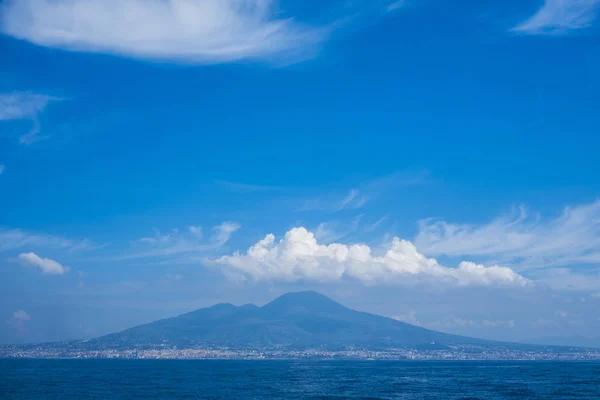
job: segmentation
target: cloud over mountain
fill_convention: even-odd
[[[390,246],[379,255],[374,255],[372,249],[364,244],[349,245],[334,243],[327,245],[319,244],[314,234],[303,227],[290,229],[278,243],[272,233],[248,249],[245,254],[235,253],[230,256],[224,256],[214,261],[218,265],[222,266],[227,274],[244,276],[257,281],[296,281],[301,280],[327,282],[348,278],[360,281],[366,284],[407,284],[425,281],[440,282],[459,286],[482,285],[497,285],[526,286],[528,281],[507,267],[494,266],[488,267],[470,262],[461,262],[457,268],[451,268],[440,265],[435,259],[425,258],[411,242],[394,238]]]

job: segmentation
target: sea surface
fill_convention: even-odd
[[[600,399],[600,362],[531,362],[455,361],[448,362],[428,361],[313,361],[155,360],[0,360],[0,399],[21,399],[25,400],[48,399],[321,399]]]

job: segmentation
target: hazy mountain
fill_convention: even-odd
[[[162,344],[183,347],[206,346],[240,348],[283,348],[287,349],[320,348],[336,349],[356,346],[373,349],[409,346],[419,348],[442,348],[447,345],[460,344],[478,344],[489,343],[483,340],[441,333],[384,317],[352,310],[316,292],[300,292],[286,294],[261,307],[253,305],[237,306],[229,304],[220,304],[188,313],[172,318],[157,321],[98,338],[88,342],[88,346],[110,348],[155,346]]]

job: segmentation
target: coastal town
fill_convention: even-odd
[[[567,347],[516,345],[511,348],[504,346],[453,346],[446,349],[430,349],[401,348],[374,350],[351,348],[338,350],[316,349],[257,349],[199,348],[178,348],[158,346],[151,348],[129,349],[86,349],[79,345],[65,343],[60,345],[14,345],[0,346],[0,358],[63,359],[222,359],[245,360],[307,359],[324,360],[346,359],[367,360],[600,360],[600,349]]]

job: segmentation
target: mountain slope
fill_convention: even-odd
[[[171,318],[157,321],[105,336],[88,342],[88,346],[108,348],[129,348],[164,345],[185,348],[200,346],[208,347],[297,349],[316,348],[339,349],[353,347],[377,349],[381,348],[400,347],[440,346],[459,344],[481,344],[487,341],[441,333],[380,316],[352,310],[316,292],[299,292],[286,294],[261,307],[249,305],[239,307],[229,304],[220,304]]]

